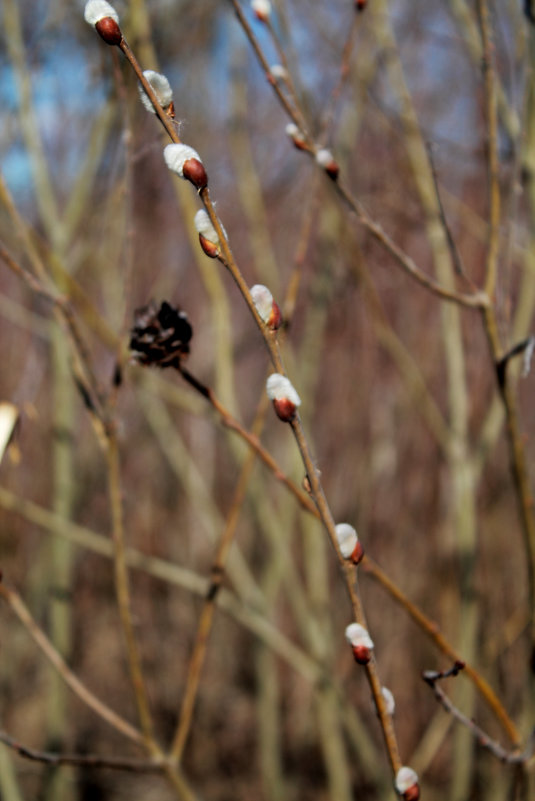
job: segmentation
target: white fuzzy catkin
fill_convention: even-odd
[[[194,220],[194,224],[197,232],[210,242],[216,245],[219,245],[219,238],[215,229],[207,213],[204,209],[200,209],[195,215]]]
[[[367,648],[371,651],[374,647],[374,644],[367,630],[360,624],[356,623],[352,623],[346,627],[345,634],[346,639],[354,648],[359,646]]]
[[[403,766],[397,772],[395,780],[395,786],[398,793],[402,795],[410,788],[418,783],[418,775],[413,769],[407,766]]]
[[[349,559],[353,553],[358,542],[358,536],[354,527],[346,523],[340,523],[335,526],[335,530],[337,539],[341,554],[345,559]]]
[[[173,98],[173,92],[168,80],[165,75],[156,72],[152,70],[145,70],[143,74],[147,80],[164,110],[169,106]],[[156,111],[155,107],[141,84],[137,84],[141,101],[146,109],[155,115]]]
[[[85,4],[84,17],[86,22],[91,25],[94,25],[102,19],[110,17],[119,25],[119,17],[113,6],[104,0],[90,0]]]
[[[302,134],[298,127],[295,123],[288,123],[285,128],[285,133],[286,131],[287,136],[294,140],[297,138],[301,138]]]
[[[170,170],[176,173],[183,178],[183,169],[185,162],[191,159],[195,159],[202,163],[199,154],[192,148],[184,144],[176,144],[168,144],[164,149],[164,158],[167,165]]]
[[[271,4],[270,0],[252,0],[251,5],[252,10],[260,17],[268,17],[271,13]]]
[[[316,161],[320,166],[325,167],[331,164],[335,160],[330,150],[324,148],[317,151],[315,157]]]
[[[275,64],[270,67],[270,72],[273,78],[277,80],[286,80],[288,77],[288,73],[285,67],[279,64]]]
[[[382,687],[381,690],[382,695],[385,702],[386,708],[388,715],[392,717],[395,711],[395,700],[392,692],[386,687]]]
[[[288,378],[278,373],[274,373],[269,376],[266,383],[266,391],[269,399],[273,401],[288,400],[296,407],[300,406],[301,402],[299,396]]]
[[[271,292],[266,286],[259,284],[252,286],[250,291],[253,302],[260,316],[265,323],[268,323],[273,310],[273,297]]]

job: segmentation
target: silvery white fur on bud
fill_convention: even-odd
[[[251,0],[251,7],[253,11],[259,19],[264,20],[270,16],[271,12],[271,4],[270,0]]]
[[[266,383],[266,390],[269,400],[276,401],[288,400],[296,407],[301,405],[301,399],[288,378],[278,373],[274,373],[269,376]]]
[[[395,700],[392,692],[386,687],[382,687],[381,690],[382,695],[385,702],[387,714],[391,717],[394,715],[395,709]]]
[[[252,286],[250,291],[253,302],[260,316],[265,323],[267,323],[271,315],[273,307],[273,297],[271,292],[266,286],[259,284]]]
[[[358,542],[358,536],[354,527],[346,523],[340,523],[335,526],[335,530],[337,539],[341,554],[345,559],[349,559],[353,553]]]
[[[172,101],[173,97],[173,93],[168,80],[164,75],[151,70],[145,70],[143,74],[147,80],[164,110],[168,108]],[[152,102],[143,88],[142,84],[138,84],[138,88],[141,101],[146,109],[155,115],[156,111]]]
[[[185,162],[191,159],[195,159],[201,163],[202,162],[198,153],[192,148],[184,144],[177,144],[173,143],[167,145],[164,149],[164,158],[167,165],[170,170],[176,173],[181,177],[184,178],[183,170]]]
[[[362,646],[370,650],[374,649],[374,644],[366,628],[364,628],[361,624],[353,623],[346,627],[345,634],[346,640],[354,647]]]
[[[219,238],[215,229],[207,213],[204,209],[200,209],[195,215],[194,220],[194,224],[197,232],[210,242],[216,245],[219,245]]]
[[[397,791],[402,797],[406,797],[410,794],[411,801],[416,801],[419,797],[419,793],[418,784],[419,782],[417,773],[411,768],[407,766],[403,766],[397,772],[395,780],[395,787]]]
[[[330,165],[335,160],[330,150],[323,148],[316,152],[315,158],[317,163],[324,168]]]
[[[288,76],[288,73],[285,67],[279,64],[275,64],[270,67],[270,72],[271,76],[277,80],[286,80]],[[297,126],[294,126],[296,129],[297,131]]]
[[[84,17],[86,22],[91,25],[94,25],[102,19],[109,17],[113,19],[118,25],[119,21],[119,17],[113,6],[104,0],[90,0],[85,4]]]

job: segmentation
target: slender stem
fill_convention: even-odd
[[[112,516],[112,528],[114,551],[115,586],[120,617],[126,644],[129,669],[140,721],[148,749],[153,753],[157,750],[154,740],[153,727],[148,698],[144,682],[139,652],[132,619],[129,583],[125,549],[123,515],[120,482],[119,452],[115,432],[109,430],[106,455],[108,467],[108,485]]]
[[[242,509],[257,453],[251,449],[244,463],[236,486],[229,513],[217,547],[211,570],[211,578],[199,619],[193,652],[190,660],[179,720],[170,752],[170,757],[180,763],[191,726],[195,701],[197,697],[202,670],[204,664],[216,606],[216,600],[222,585],[227,557],[233,541],[240,513]],[[261,428],[266,407],[263,403],[260,408],[253,429]]]
[[[59,673],[65,682],[76,695],[99,716],[128,738],[140,745],[144,745],[144,737],[140,732],[101,701],[91,692],[69,668],[59,653],[35,621],[30,612],[18,594],[0,583],[0,595],[15,614],[46,657]]]

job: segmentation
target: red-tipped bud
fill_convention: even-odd
[[[122,34],[119,25],[119,17],[113,6],[104,0],[90,0],[86,4],[84,14],[84,18],[89,24],[94,25],[101,38],[109,45],[119,45],[122,39]]]
[[[331,152],[327,149],[321,149],[316,152],[316,162],[324,169],[326,173],[332,180],[336,180],[338,177],[340,169]]]
[[[297,412],[297,408],[301,403],[299,396],[288,378],[278,373],[274,373],[268,377],[266,384],[267,395],[272,402],[277,415],[283,422],[290,422],[295,416]]]
[[[357,623],[353,623],[346,627],[345,633],[346,639],[351,645],[355,661],[362,665],[367,665],[371,658],[371,653],[374,647],[374,644],[367,631],[363,626]]]
[[[255,15],[259,20],[263,22],[267,22],[271,14],[271,4],[270,0],[252,0],[251,7]]]
[[[360,562],[364,554],[364,549],[358,538],[357,533],[353,526],[346,523],[341,523],[336,525],[335,530],[341,554],[346,559],[352,561],[356,566]]]
[[[195,158],[185,160],[183,167],[183,176],[188,180],[199,190],[204,189],[208,183],[208,177],[203,164],[199,159]]]
[[[173,143],[168,145],[164,149],[164,158],[169,169],[185,179],[190,181],[198,190],[202,190],[207,186],[208,178],[203,164],[198,153],[192,148],[181,143],[177,144]]]
[[[367,5],[367,0],[355,0],[355,7],[358,12],[363,12]]]
[[[217,258],[220,254],[220,241],[217,233],[206,211],[203,208],[196,213],[194,220],[195,227],[199,234],[199,242],[205,254],[212,258]]]
[[[95,28],[103,40],[110,45],[119,45],[122,39],[122,33],[118,24],[110,17],[105,17],[95,24]]]
[[[281,311],[278,305],[273,299],[273,297],[269,289],[263,285],[257,284],[252,287],[250,291],[253,302],[260,316],[266,325],[272,330],[278,329],[281,323],[282,319]]]
[[[396,792],[406,801],[417,801],[420,797],[420,790],[418,777],[415,771],[409,767],[404,766],[396,773],[395,784]]]
[[[303,135],[298,126],[293,123],[289,123],[286,127],[285,131],[287,135],[292,141],[295,148],[299,150],[309,150]]]

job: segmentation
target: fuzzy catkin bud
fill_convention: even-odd
[[[263,321],[270,329],[275,330],[280,326],[282,316],[278,304],[276,304],[270,291],[265,285],[257,284],[252,287],[250,291],[253,302],[259,314]]]
[[[298,127],[295,123],[288,123],[286,126],[285,131],[287,135],[292,141],[295,147],[300,150],[304,150],[307,146],[302,133]]]
[[[168,80],[164,75],[151,70],[145,70],[143,74],[153,90],[164,111],[171,105],[173,98],[173,92]],[[138,88],[141,101],[146,109],[151,113],[156,114],[156,110],[152,102],[143,88],[139,83]]]
[[[251,7],[257,18],[261,21],[266,22],[271,14],[271,4],[270,0],[252,0]]]
[[[285,67],[279,64],[275,64],[270,67],[270,73],[272,77],[276,80],[286,80],[288,77],[288,73]],[[297,130],[297,126],[293,126],[296,128]]]
[[[208,180],[207,175],[199,155],[194,149],[182,143],[178,144],[173,143],[168,145],[164,148],[164,158],[169,169],[177,174],[182,178],[189,180],[199,191],[207,186]]]
[[[119,16],[113,7],[104,0],[90,0],[86,4],[84,12],[84,18],[89,24],[94,25],[101,38],[109,45],[119,45],[122,40],[122,33],[119,24]]]
[[[346,523],[340,523],[335,526],[336,535],[340,551],[344,559],[351,560],[354,564],[358,564],[364,555],[364,551],[354,527]]]
[[[395,783],[395,788],[399,795],[406,801],[418,801],[420,796],[420,792],[418,776],[412,768],[403,765],[396,774]]]
[[[371,652],[374,648],[374,644],[367,630],[361,624],[353,623],[346,627],[345,634],[346,639],[351,645],[355,661],[360,664],[365,665],[371,660]]]
[[[113,6],[104,0],[88,0],[85,6],[84,14],[84,18],[87,23],[91,25],[94,25],[102,19],[108,17],[112,18],[118,25],[119,21],[119,17]]]
[[[326,173],[332,180],[336,180],[338,178],[339,170],[339,166],[329,149],[323,148],[317,151],[315,157],[317,163],[324,169]]]
[[[273,403],[274,408],[279,418],[285,422],[290,422],[296,415],[297,408],[301,403],[299,396],[288,378],[278,373],[274,373],[269,376],[266,383],[266,390],[268,397]]]
[[[195,215],[194,220],[194,224],[196,229],[199,234],[199,238],[200,244],[205,254],[213,258],[217,258],[220,253],[220,241],[217,232],[212,223],[208,214],[204,209],[200,209]]]
[[[395,712],[395,701],[393,693],[386,687],[382,687],[381,691],[385,704],[387,713],[391,718]]]

